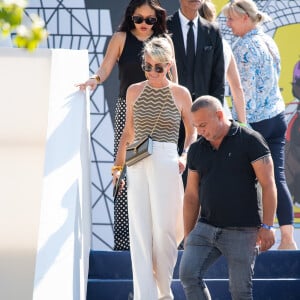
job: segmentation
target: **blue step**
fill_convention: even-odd
[[[259,255],[256,261],[253,284],[254,300],[300,300],[300,251],[269,251]],[[87,300],[123,300],[132,299],[133,290],[132,277],[130,254],[128,251],[91,251],[90,256],[89,278],[87,292]],[[231,300],[228,288],[228,277],[227,264],[225,259],[222,256],[209,270],[205,277],[206,282],[210,290],[213,300]],[[173,277],[172,288],[175,300],[185,300],[185,296],[178,276],[178,271],[180,260],[182,255],[182,251],[178,251],[178,258]]]

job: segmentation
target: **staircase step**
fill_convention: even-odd
[[[254,300],[300,300],[300,251],[274,251],[265,252],[259,255],[256,261],[253,284]],[[129,251],[91,251],[90,258],[89,277],[87,291],[87,300],[128,300],[133,299],[133,288],[131,262]],[[214,300],[231,300],[228,285],[228,277],[227,262],[223,256],[211,266],[206,275],[205,279]],[[175,300],[185,300],[183,289],[179,277],[179,266],[183,251],[179,251],[173,277],[172,288]]]
[[[300,279],[253,279],[253,291],[255,300],[299,300],[300,290]],[[120,279],[109,280],[101,279],[90,279],[88,284],[87,295],[87,300],[128,300],[133,299],[133,285],[132,280]],[[231,300],[231,299],[228,287],[228,279],[205,279],[213,300]],[[186,300],[180,280],[173,280],[172,285],[172,289],[174,296],[174,300]]]
[[[113,300],[126,300],[133,299],[133,285],[132,280],[103,280],[93,279],[89,281],[87,292],[87,300],[98,300],[102,299]],[[208,287],[211,289],[211,294],[214,300],[230,300],[230,295],[228,291],[228,283],[226,279],[218,280],[207,282]],[[172,289],[174,296],[174,300],[186,300],[184,293],[180,280],[177,279],[172,281]],[[213,292],[217,290],[217,293]],[[218,296],[222,295],[221,298]]]
[[[265,252],[259,255],[256,261],[255,267],[254,278],[300,278],[300,251],[274,251]],[[130,252],[128,251],[91,251],[90,256],[89,278],[94,279],[132,279],[132,274]],[[228,278],[227,262],[223,256],[214,263],[214,264],[207,272],[205,278],[212,279],[214,278],[219,279],[223,279]],[[178,280],[179,276],[179,265],[183,251],[179,251],[173,278]]]
[[[129,251],[91,251],[89,259],[89,278],[106,279],[132,279],[132,271],[130,253]]]

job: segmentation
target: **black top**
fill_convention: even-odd
[[[261,212],[262,208],[260,195],[257,191],[257,180],[251,162],[266,156],[270,156],[270,151],[264,138],[257,132],[251,129],[239,126],[237,123],[233,122],[227,136],[223,140],[218,150],[213,149],[210,143],[202,137],[197,141],[191,145],[188,155],[188,168],[198,172],[200,177],[199,196],[201,207],[200,221],[219,227],[255,227],[261,225]]]
[[[142,61],[141,53],[143,48],[143,41],[138,40],[130,31],[126,33],[126,39],[125,43],[124,48],[118,62],[119,68],[119,76],[120,84],[119,97],[125,98],[127,89],[131,84],[146,80],[145,74],[141,67]]]

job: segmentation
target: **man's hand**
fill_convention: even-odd
[[[184,171],[186,167],[187,162],[187,158],[186,154],[182,155],[181,155],[178,160],[179,166],[179,172],[181,175]]]
[[[274,245],[275,241],[275,231],[274,229],[270,229],[260,228],[258,233],[257,244],[259,245],[260,249],[261,252],[266,251],[272,247]]]

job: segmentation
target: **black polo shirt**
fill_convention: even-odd
[[[191,145],[188,155],[188,168],[193,171],[197,171],[200,177],[199,192],[199,198],[201,205],[200,220],[209,224],[219,227],[246,227],[259,226],[261,223],[261,204],[260,193],[257,193],[257,180],[251,163],[258,159],[270,155],[270,151],[264,138],[257,132],[251,129],[239,126],[236,122],[232,122],[229,132],[224,138],[218,150],[213,149],[210,143],[202,137]]]

